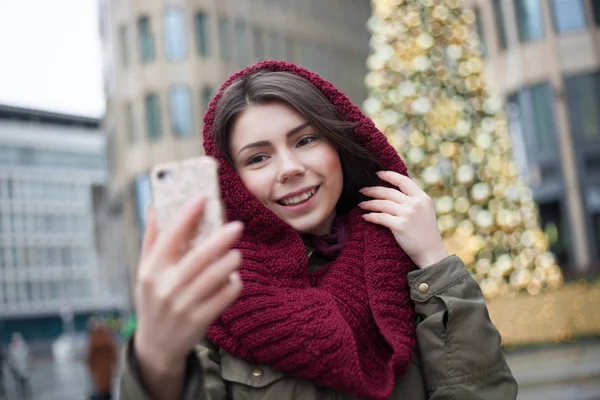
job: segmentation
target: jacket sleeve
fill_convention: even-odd
[[[408,277],[412,299],[420,322],[417,327],[417,343],[429,399],[500,400],[515,399],[517,394],[517,384],[505,360],[500,346],[501,336],[490,319],[483,295],[478,285],[458,256],[450,256],[440,262],[420,270],[409,272]]]
[[[218,350],[212,344],[205,340],[201,340],[196,346],[194,351],[189,354],[186,362],[186,366],[182,400],[226,400],[226,387],[220,373],[220,360]],[[124,367],[120,384],[120,400],[154,400],[142,381],[138,362],[133,351],[133,334],[125,347]]]

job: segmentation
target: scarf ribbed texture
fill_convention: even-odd
[[[359,143],[377,157],[385,168],[406,174],[406,167],[384,136],[366,116],[330,83],[303,68],[285,62],[265,61],[246,68],[230,77],[213,98],[204,117],[204,147],[207,155],[215,157],[220,162],[220,185],[229,220],[242,220],[246,227],[242,238],[235,246],[243,251],[243,261],[240,271],[243,287],[240,297],[207,331],[209,340],[231,354],[250,362],[268,365],[289,375],[365,399],[388,399],[397,377],[405,371],[412,359],[415,346],[415,317],[407,282],[407,273],[415,267],[412,261],[397,244],[389,230],[364,221],[358,208],[348,214],[348,233],[346,243],[336,259],[309,276],[304,246],[301,236],[253,197],[245,188],[239,177],[216,145],[212,133],[215,109],[223,91],[236,80],[263,69],[290,72],[306,79],[316,86],[349,121],[358,122],[354,132]]]

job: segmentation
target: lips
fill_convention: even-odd
[[[309,189],[294,193],[283,198],[277,201],[280,205],[287,206],[292,206],[304,203],[308,200],[315,194],[319,186]]]

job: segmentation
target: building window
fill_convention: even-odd
[[[210,49],[209,48],[209,33],[208,18],[206,14],[202,12],[198,12],[195,16],[195,31],[197,51],[199,55],[205,57],[209,56]]]
[[[129,64],[129,56],[128,35],[128,31],[126,25],[121,25],[119,28],[119,43],[120,51],[121,63],[123,67],[127,67]]]
[[[255,58],[260,61],[260,60],[264,60],[266,55],[264,39],[262,30],[258,27],[254,27],[253,30],[253,35],[255,55]]]
[[[282,53],[283,41],[281,36],[275,31],[271,31],[268,37],[268,52],[267,56],[269,59],[280,60],[282,59]]]
[[[236,60],[239,67],[245,67],[248,63],[248,49],[247,30],[245,21],[241,20],[237,20],[235,24],[236,55]]]
[[[501,49],[507,49],[507,40],[504,15],[503,14],[502,4],[501,0],[493,0],[494,15],[496,27],[498,38],[498,44]]]
[[[592,6],[594,17],[594,18],[596,25],[600,26],[600,0],[592,0]]]
[[[134,179],[134,190],[136,213],[138,226],[138,230],[140,237],[145,230],[147,211],[150,206],[152,201],[152,197],[150,179],[147,174],[139,174]]]
[[[136,134],[133,107],[132,103],[128,102],[125,106],[125,115],[127,135],[128,139],[130,143],[134,143],[137,139]]]
[[[287,37],[285,40],[285,60],[291,62],[295,62],[296,56],[295,57],[296,49],[296,45],[294,39],[291,37]]]
[[[572,131],[579,139],[589,143],[600,143],[600,72],[595,73],[571,77],[565,79],[565,83]]]
[[[230,42],[229,27],[229,23],[228,19],[224,18],[219,18],[218,25],[218,34],[219,50],[221,59],[228,62],[231,58]]]
[[[552,0],[553,21],[556,32],[564,32],[582,30],[586,28],[586,23],[585,10],[583,0]]]
[[[186,37],[185,14],[182,10],[175,8],[169,8],[164,11],[163,16],[164,51],[166,59],[170,61],[182,61],[187,55],[187,42]]]
[[[485,36],[481,19],[481,13],[479,8],[474,9],[475,17],[475,21],[477,34],[479,38],[481,48],[480,49],[480,50],[484,57],[486,56],[487,52],[487,47],[486,43]]]
[[[148,63],[154,60],[155,56],[154,40],[151,29],[150,21],[149,17],[145,16],[139,18],[138,21],[139,48],[140,52],[140,59],[142,63]]]
[[[193,131],[193,123],[192,102],[190,89],[184,85],[179,84],[177,85],[173,85],[169,90],[169,107],[171,124],[171,128],[174,134],[178,136],[190,136]]]
[[[556,154],[556,131],[553,106],[554,102],[554,98],[551,87],[549,83],[544,83],[524,88],[518,93],[510,97],[508,102],[516,105],[518,110],[520,126],[524,139],[528,155],[535,159],[541,156],[550,156]]]
[[[525,42],[539,40],[544,37],[543,20],[541,5],[539,0],[514,0],[519,36],[521,42]]]
[[[161,124],[160,109],[159,96],[156,94],[147,94],[145,98],[146,123],[146,127],[148,138],[152,140],[160,137],[162,130]]]
[[[207,86],[202,89],[201,98],[202,96],[202,103],[203,111],[204,113],[207,109],[211,99],[214,91],[212,87]]]

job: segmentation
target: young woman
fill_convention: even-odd
[[[202,199],[194,199],[169,230],[157,233],[152,212],[144,239],[136,293],[139,326],[128,346],[121,399],[441,399],[515,399],[517,387],[500,349],[500,336],[489,319],[480,289],[460,260],[447,254],[437,227],[431,199],[407,177],[405,165],[385,138],[348,98],[318,76],[292,64],[272,61],[253,65],[229,78],[212,101],[204,120],[204,146],[207,154],[220,160],[220,185],[230,222],[206,242],[188,250],[180,245],[189,240],[204,208]]]

